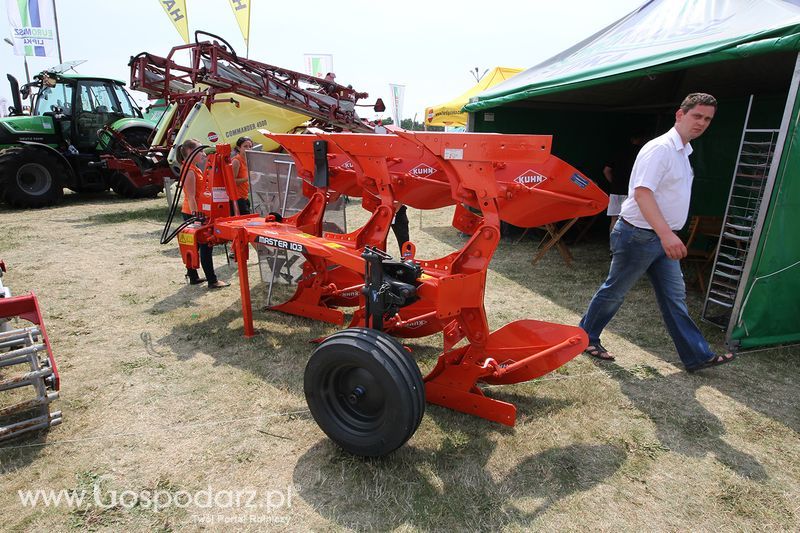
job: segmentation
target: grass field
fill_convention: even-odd
[[[662,323],[648,282],[637,285],[604,336],[604,344],[618,356],[616,363],[604,363],[581,356],[540,380],[509,386],[487,387],[486,394],[517,404],[517,426],[510,428],[430,405],[419,429],[406,446],[382,460],[364,460],[344,454],[324,436],[308,413],[302,391],[303,369],[313,346],[307,341],[337,331],[331,326],[265,310],[266,291],[253,256],[249,267],[258,336],[244,340],[236,269],[215,253],[218,274],[233,285],[217,292],[185,284],[176,242],[161,247],[157,241],[166,215],[165,200],[127,201],[104,195],[85,198],[68,195],[64,204],[51,209],[23,211],[0,210],[0,256],[10,268],[4,280],[16,295],[32,289],[38,295],[62,378],[62,397],[54,406],[64,412],[64,423],[46,434],[0,445],[0,529],[12,531],[118,530],[316,530],[477,531],[572,530],[723,531],[800,529],[800,410],[798,406],[800,348],[782,348],[741,355],[733,364],[693,374],[684,373]],[[567,268],[554,250],[532,267],[533,242],[502,241],[489,274],[486,305],[492,329],[523,317],[574,325],[608,269],[608,252],[603,242],[573,246],[574,265]],[[449,209],[411,214],[411,234],[421,258],[438,257],[462,245],[462,237],[449,226]],[[19,493],[41,489],[87,496],[81,504],[24,504]],[[441,346],[441,336],[408,342],[423,372],[432,369]],[[722,331],[701,324],[713,346],[722,350]],[[698,316],[700,296],[689,296],[693,314]],[[350,206],[349,221],[359,221],[358,206]],[[164,505],[149,504],[145,496],[157,496]]]

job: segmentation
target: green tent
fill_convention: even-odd
[[[652,0],[603,30],[563,52],[474,97],[468,105],[470,131],[554,134],[553,151],[591,176],[598,177],[605,158],[618,141],[634,130],[660,134],[670,127],[679,101],[691,91],[714,93],[720,104],[714,123],[705,135],[693,142],[695,177],[691,214],[724,216],[724,227],[704,300],[703,319],[726,329],[726,341],[733,349],[800,342],[800,221],[794,219],[800,211],[800,135],[798,87],[800,75],[800,0]],[[760,160],[752,159],[764,145]],[[752,173],[757,165],[762,179]]]

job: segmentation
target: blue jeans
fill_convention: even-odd
[[[612,259],[608,277],[592,298],[588,308],[579,325],[588,334],[590,345],[600,342],[600,334],[622,305],[625,295],[645,272],[654,287],[661,314],[683,364],[688,368],[695,367],[713,358],[714,354],[695,323],[689,316],[685,298],[685,286],[679,262],[667,257],[655,232],[633,227],[619,219],[610,236]]]

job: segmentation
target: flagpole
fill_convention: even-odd
[[[55,23],[57,43],[58,54],[59,58],[59,64],[63,64],[62,53],[61,51],[59,30],[57,13],[56,8],[56,4],[55,0],[52,0],[53,11]]]
[[[247,12],[248,16],[248,20],[247,25],[248,33],[246,41],[246,58],[250,59],[249,58],[249,41],[250,41],[249,37],[250,29],[251,13],[252,3],[248,8]]]

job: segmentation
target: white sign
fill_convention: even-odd
[[[447,160],[463,160],[463,149],[458,148],[445,148],[443,156]]]
[[[227,191],[224,187],[212,187],[212,202],[225,202],[229,201],[229,197]]]
[[[333,56],[330,54],[304,54],[305,73],[320,78],[324,78],[329,73],[333,73]]]
[[[19,2],[15,0],[7,0],[7,11],[8,19],[11,30],[11,38],[16,55],[48,57],[57,55],[57,46],[54,15],[52,0],[29,0],[25,2]]]
[[[392,119],[395,126],[399,127],[401,126],[402,114],[405,86],[396,84],[389,84],[391,95],[391,103]]]

